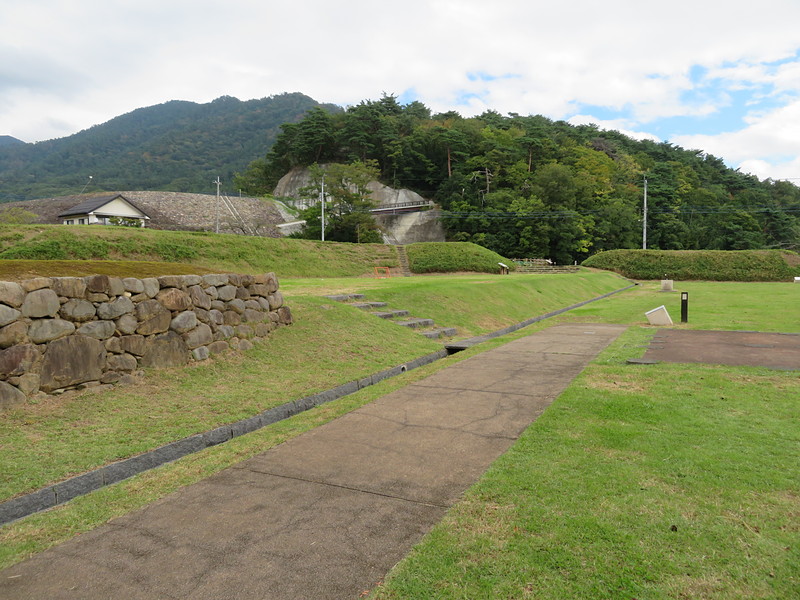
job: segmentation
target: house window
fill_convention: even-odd
[[[78,223],[82,225],[86,224],[87,219],[84,218],[80,218],[78,221]]]
[[[74,225],[74,220],[70,220],[72,219],[66,221],[67,226],[68,225]]]

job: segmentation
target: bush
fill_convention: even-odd
[[[506,264],[511,270],[515,269],[513,262],[488,249],[472,243],[464,242],[427,242],[411,244],[407,248],[410,270],[414,273],[449,272],[458,272],[465,271],[495,273],[499,272],[499,262]]]
[[[63,260],[69,258],[68,254],[59,240],[42,240],[13,246],[0,253],[0,259],[19,259],[42,260]]]
[[[0,223],[7,224],[29,224],[33,223],[37,220],[38,215],[32,212],[23,209],[19,207],[11,207],[1,211],[0,212]]]
[[[594,255],[583,262],[583,266],[614,271],[628,278],[644,280],[655,280],[665,278],[676,280],[736,281],[789,281],[795,276],[800,276],[800,267],[797,263],[795,254],[777,250],[717,251],[670,251],[648,250],[612,250]]]

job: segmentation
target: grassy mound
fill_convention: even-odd
[[[82,260],[100,261],[105,260],[150,261],[195,265],[216,271],[253,272],[275,272],[284,277],[346,277],[358,276],[371,272],[374,266],[396,267],[398,263],[396,253],[392,247],[380,244],[355,244],[325,243],[308,240],[280,239],[197,232],[182,232],[124,228],[120,227],[40,225],[36,226],[0,226],[0,259],[49,261]]]
[[[800,276],[800,257],[795,253],[775,250],[753,251],[669,251],[647,250],[613,250],[594,255],[583,262],[583,266],[610,270],[633,279],[650,280],[666,278],[677,280],[733,281],[789,281],[795,276]]]
[[[452,242],[446,243],[430,242],[410,244],[407,249],[410,270],[414,273],[449,272],[478,272],[497,273],[499,269],[498,263],[502,262],[514,270],[513,262],[492,251],[472,243],[464,242]]]

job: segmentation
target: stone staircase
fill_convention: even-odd
[[[512,261],[516,267],[516,273],[559,274],[570,273],[574,273],[579,271],[581,267],[569,265],[556,265],[552,264],[545,259],[513,259]]]
[[[575,266],[559,266],[537,267],[525,267],[517,266],[516,272],[530,274],[528,273],[549,274],[562,274],[579,272],[581,267]]]
[[[409,310],[394,309],[380,310],[375,309],[384,309],[389,305],[385,302],[377,301],[366,301],[364,294],[343,294],[339,295],[329,295],[323,296],[327,299],[339,302],[347,303],[357,308],[370,311],[374,316],[388,320],[398,325],[416,330],[422,335],[431,339],[449,338],[455,336],[457,332],[455,328],[449,327],[437,327],[432,319],[411,317]]]
[[[407,253],[405,246],[401,245],[396,245],[397,254],[399,263],[400,270],[403,276],[407,277],[412,275],[411,274]]]

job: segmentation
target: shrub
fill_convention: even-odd
[[[465,242],[426,242],[412,244],[407,247],[407,252],[410,270],[415,273],[446,272],[455,272],[464,271],[497,273],[499,269],[499,262],[506,264],[511,270],[515,269],[513,262],[490,250],[476,244]]]
[[[784,281],[791,280],[793,276],[800,276],[800,266],[793,266],[795,254],[777,250],[716,251],[611,250],[594,255],[583,262],[583,266],[610,270],[633,279],[650,280],[666,278],[677,280],[736,281]]]
[[[0,253],[0,259],[20,259],[43,260],[63,260],[69,258],[66,251],[60,241],[52,239],[32,242],[22,245],[13,246]]]

